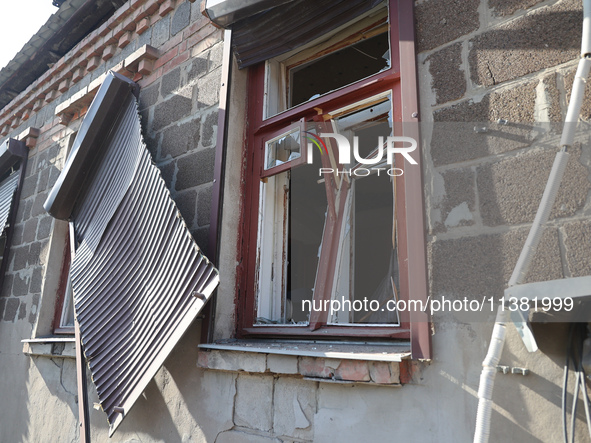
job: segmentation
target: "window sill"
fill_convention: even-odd
[[[258,373],[293,375],[315,381],[339,383],[359,383],[377,385],[398,386],[411,381],[410,348],[409,343],[390,343],[386,344],[364,343],[354,344],[350,343],[293,341],[233,340],[231,341],[199,345],[198,365],[204,369]]]
[[[23,346],[23,354],[30,356],[43,356],[53,358],[76,358],[75,345],[75,338],[73,337],[48,337],[22,340]]]

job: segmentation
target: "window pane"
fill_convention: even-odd
[[[259,239],[258,264],[259,274],[257,292],[257,324],[306,324],[309,319],[309,307],[304,307],[303,300],[311,300],[315,282],[321,243],[325,222],[327,205],[324,184],[319,182],[318,171],[321,162],[317,158],[315,163],[310,165],[306,164],[267,178],[267,183],[261,183],[259,221]]]
[[[389,44],[387,31],[376,36],[363,40],[337,51],[331,53],[323,57],[289,70],[290,88],[290,107],[303,103],[311,99],[375,74],[390,66]]]
[[[74,327],[74,313],[73,298],[73,294],[70,276],[68,274],[68,279],[66,289],[64,296],[64,300],[61,318],[60,321],[60,328]]]
[[[300,134],[300,130],[297,128],[291,131],[273,139],[265,143],[265,170],[299,158],[301,155]]]
[[[396,311],[389,308],[397,298],[398,276],[397,252],[395,247],[394,202],[394,180],[392,166],[386,163],[386,154],[378,149],[380,136],[384,142],[392,133],[391,114],[392,104],[389,96],[373,99],[364,107],[344,114],[334,120],[334,129],[351,141],[357,136],[357,157],[364,159],[372,159],[381,155],[382,160],[376,160],[375,164],[364,164],[356,165],[352,154],[353,164],[345,166],[353,169],[357,166],[357,174],[351,174],[351,187],[347,203],[344,226],[340,241],[341,247],[337,260],[336,281],[332,296],[347,308],[335,313],[328,322],[342,324],[368,323],[377,324],[397,324],[399,320]],[[353,307],[363,305],[363,309],[348,309],[349,305],[343,301],[350,302]],[[364,307],[372,306],[369,310]]]

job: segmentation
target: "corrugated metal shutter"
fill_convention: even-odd
[[[81,167],[85,174],[83,190],[79,194],[70,216],[75,228],[76,251],[71,266],[71,275],[74,294],[75,314],[80,326],[81,339],[102,408],[106,412],[112,434],[211,295],[219,280],[218,272],[201,252],[189,232],[143,142],[136,100],[131,90],[114,102],[107,104],[115,83],[128,81],[110,74],[90,108],[101,106],[102,99],[117,116],[101,145],[101,158],[93,161],[92,168]],[[68,194],[68,188],[76,182],[77,168],[67,168],[76,161],[69,159],[58,183],[60,188],[52,190],[46,206],[52,213],[59,212],[60,193]]]
[[[0,184],[0,235],[3,234],[6,228],[12,205],[14,195],[18,184],[19,176],[19,171],[15,171]]]
[[[346,23],[380,4],[382,0],[296,0],[257,14],[242,20],[232,25],[232,45],[240,68],[244,68],[293,50]]]

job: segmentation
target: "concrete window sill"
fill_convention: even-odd
[[[75,347],[75,338],[73,337],[52,337],[28,339],[22,340],[23,346],[23,354],[30,356],[43,356],[53,358],[76,358]]]
[[[341,343],[323,343],[303,341],[299,342],[291,342],[252,340],[237,340],[220,343],[199,345],[198,364],[203,369],[289,375],[297,376],[315,381],[338,383],[359,383],[375,385],[396,386],[409,382],[411,378],[410,348],[408,343],[375,344]]]

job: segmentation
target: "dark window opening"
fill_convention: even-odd
[[[306,102],[312,98],[350,84],[379,72],[390,66],[390,55],[388,37],[388,31],[374,37],[363,40],[340,50],[331,53],[325,56],[289,70],[290,98],[290,107]]]

